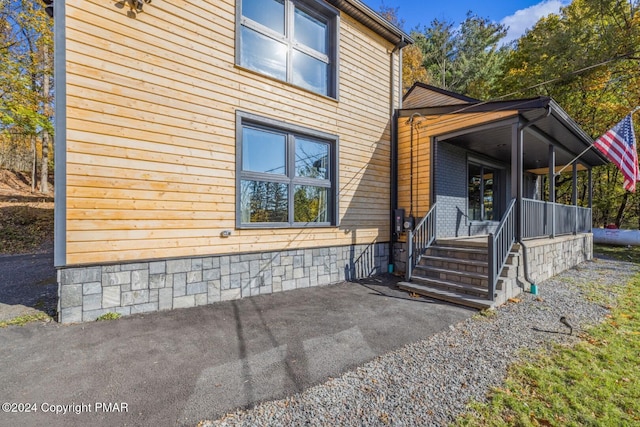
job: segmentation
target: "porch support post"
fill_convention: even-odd
[[[555,172],[555,148],[551,143],[549,146],[549,153],[548,157],[549,161],[549,173],[548,177],[549,183],[549,197],[550,209],[548,209],[549,215],[549,219],[550,229],[549,231],[551,239],[555,237]]]
[[[576,235],[578,231],[578,208],[577,185],[577,162],[574,161],[572,168],[572,201],[574,205],[574,221],[573,234]]]
[[[589,217],[590,215],[589,222],[589,232],[592,232],[593,222],[592,212],[593,198],[593,184],[592,169],[590,166],[588,169],[588,205],[590,212]]]
[[[593,199],[593,184],[592,169],[590,166],[588,169],[588,205],[589,209],[592,209]]]
[[[519,122],[512,125],[511,170],[511,199],[516,198],[516,203],[515,207],[516,211],[516,241],[521,241],[523,234],[522,206],[523,174],[522,168],[523,160],[523,145],[524,131],[520,130]]]

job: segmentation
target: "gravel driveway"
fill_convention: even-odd
[[[482,401],[491,387],[499,386],[504,378],[507,366],[517,360],[521,350],[547,347],[553,342],[570,344],[576,342],[578,333],[588,325],[598,323],[608,312],[607,308],[589,301],[585,291],[579,284],[594,283],[605,286],[612,295],[618,294],[632,275],[640,271],[639,265],[611,260],[595,259],[539,284],[539,296],[525,294],[520,303],[509,303],[499,308],[496,315],[487,317],[475,316],[425,340],[409,345],[375,359],[371,362],[330,381],[285,399],[262,404],[251,410],[235,412],[220,420],[204,422],[204,426],[306,425],[377,426],[391,425],[402,426],[436,426],[447,425],[464,412],[467,404],[472,399]],[[573,335],[569,335],[568,328],[558,321],[564,315],[574,328]]]

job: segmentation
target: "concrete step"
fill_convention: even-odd
[[[448,269],[422,265],[417,265],[414,271],[414,275],[421,276],[427,278],[432,278],[459,283],[466,285],[468,285],[487,288],[488,284],[487,274],[483,274],[475,272],[462,271],[461,269]]]
[[[520,265],[521,261],[521,257],[519,253],[517,252],[512,252],[508,255],[506,263],[512,265]]]
[[[488,274],[488,267],[487,262],[475,260],[466,260],[437,256],[430,256],[426,255],[426,256],[421,257],[419,265],[444,269],[478,273],[486,275]]]
[[[469,248],[449,246],[441,246],[438,245],[434,246],[430,246],[425,255],[430,256],[473,261],[484,261],[486,264],[488,257],[488,252],[486,248]]]
[[[514,278],[518,277],[519,270],[519,266],[517,265],[512,265],[507,263],[503,268],[503,269],[499,277]]]
[[[427,263],[434,262],[440,262],[445,263],[467,265],[471,265],[479,267],[487,267],[487,261],[482,261],[467,259],[462,259],[454,258],[432,255],[423,255],[420,259],[421,264],[423,260]]]
[[[510,298],[519,293],[518,278],[522,275],[521,258],[519,251],[519,245],[515,245],[508,257],[505,265],[497,281],[494,301],[489,301],[488,282],[488,249],[485,237],[481,238],[461,239],[450,240],[446,239],[438,241],[426,251],[415,268],[411,283],[405,282],[400,288],[433,298],[480,309],[494,307],[503,304]]]
[[[414,275],[410,281],[414,283],[436,287],[447,290],[471,295],[482,298],[488,298],[488,286],[479,286],[443,279],[418,275]]]
[[[450,239],[437,239],[435,244],[439,246],[459,247],[466,248],[488,248],[488,241],[486,235],[481,237],[462,238]]]
[[[487,299],[463,293],[424,284],[401,282],[398,285],[401,289],[431,298],[478,309],[487,309],[492,308],[493,302]]]

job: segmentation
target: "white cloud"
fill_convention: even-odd
[[[502,19],[501,23],[509,28],[507,35],[502,41],[505,44],[517,39],[524,34],[526,30],[532,28],[539,19],[550,14],[559,13],[560,8],[569,4],[571,1],[563,0],[545,0],[540,3],[517,11],[513,14]]]

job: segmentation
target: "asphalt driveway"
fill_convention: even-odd
[[[43,312],[51,315],[55,314],[57,303],[57,290],[56,271],[53,265],[53,251],[46,251],[41,253],[14,255],[0,255],[0,321],[8,320],[20,316]]]
[[[276,399],[299,392],[394,349],[429,336],[472,315],[475,311],[421,298],[415,299],[396,289],[391,275],[360,282],[297,290],[194,308],[134,316],[117,320],[71,325],[33,323],[25,326],[0,329],[0,403],[5,403],[0,414],[0,425],[5,426],[194,425],[202,419],[215,419],[238,407],[249,407],[260,401]]]

